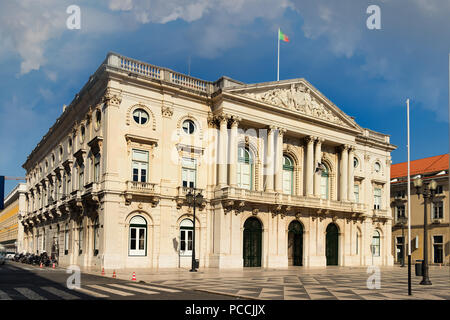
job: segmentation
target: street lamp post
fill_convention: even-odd
[[[190,272],[197,272],[196,268],[195,257],[195,224],[196,204],[201,205],[203,201],[203,196],[200,191],[197,194],[197,189],[191,187],[189,191],[186,195],[186,199],[189,205],[189,206],[193,205],[193,233],[192,254],[192,264]]]
[[[431,202],[436,192],[437,185],[436,181],[432,179],[431,183],[423,184],[423,179],[419,178],[414,180],[414,185],[417,191],[418,196],[420,199],[420,194],[422,194],[424,201],[424,233],[423,248],[424,252],[423,257],[423,266],[422,271],[423,278],[420,284],[423,285],[432,285],[431,281],[429,280],[428,265],[428,253],[427,236],[428,238],[427,231],[427,201],[429,198]]]

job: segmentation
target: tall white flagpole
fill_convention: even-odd
[[[278,41],[278,55],[277,70],[277,81],[279,81],[279,62],[280,46],[280,27],[278,30],[278,37],[277,35]]]
[[[407,99],[407,156],[407,188],[408,204],[407,202],[408,208],[408,295],[411,295],[411,208],[410,179],[410,126],[409,103],[409,99]]]

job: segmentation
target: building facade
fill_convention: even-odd
[[[25,183],[19,183],[7,196],[4,201],[4,209],[0,211],[0,245],[4,246],[8,252],[22,252],[23,248],[23,227],[22,223],[19,223],[19,218],[26,214],[26,195],[27,187]]]
[[[146,268],[187,267],[191,264],[193,244],[200,267],[234,268],[253,267],[324,266],[392,265],[390,193],[390,152],[396,148],[389,141],[389,136],[361,127],[303,78],[247,85],[224,76],[215,82],[205,81],[115,54],[111,52],[22,165],[27,171],[27,212],[23,217],[25,245],[29,251],[45,250],[57,253],[61,265],[76,264],[98,268],[142,267]],[[194,240],[193,207],[187,202],[186,195],[193,187],[204,196],[196,207]]]
[[[423,196],[419,197],[413,184],[413,180],[420,177],[426,184],[433,180],[437,181],[437,188],[436,193],[432,201],[427,200],[428,256],[428,263],[438,265],[449,265],[450,257],[450,235],[449,206],[448,197],[449,193],[448,182],[448,177],[449,161],[448,154],[416,160],[410,162],[410,167],[411,185],[410,189],[411,199],[411,257],[413,262],[418,259],[423,259],[424,211],[424,201]],[[407,264],[408,247],[407,222],[405,220],[408,214],[407,199],[407,162],[392,165],[391,178],[391,205],[392,215],[394,219],[392,233],[392,251],[396,263],[401,263],[403,256]]]

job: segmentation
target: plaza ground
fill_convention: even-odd
[[[450,300],[450,266],[430,266],[429,270],[432,286],[424,286],[419,284],[423,277],[415,276],[414,264],[411,268],[412,280],[412,296],[408,296],[408,289],[407,280],[408,268],[396,265],[392,267],[380,267],[380,289],[368,289],[367,280],[373,273],[368,273],[368,267],[329,267],[315,268],[291,267],[284,269],[249,268],[233,270],[220,270],[216,268],[202,268],[195,272],[189,272],[189,269],[161,269],[157,270],[139,269],[130,270],[126,269],[116,271],[117,278],[130,280],[134,271],[138,280],[152,284],[169,286],[174,288],[227,295],[246,299],[277,300],[390,300],[417,299]],[[114,270],[105,270],[105,277],[111,277]],[[100,274],[100,270],[84,270],[89,273]]]

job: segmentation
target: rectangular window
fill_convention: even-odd
[[[69,231],[67,225],[66,228],[64,236],[64,254],[66,255],[68,254],[69,246]]]
[[[438,185],[436,190],[436,194],[442,194],[443,192],[443,186],[442,185]]]
[[[79,255],[83,254],[82,253],[83,245],[83,230],[81,227],[79,230],[79,240],[78,238],[79,246]]]
[[[100,154],[97,154],[94,158],[94,182],[99,182],[100,180]]]
[[[372,242],[372,250],[373,256],[380,256],[380,238],[378,237],[373,237]]]
[[[355,184],[354,187],[354,194],[355,202],[358,203],[359,203],[359,185]]]
[[[98,253],[99,247],[99,228],[98,221],[94,226],[94,255],[95,257]]]
[[[433,209],[433,219],[443,219],[443,201],[437,201],[432,203]]]
[[[443,236],[433,236],[433,262],[436,263],[443,263]]]
[[[397,215],[397,220],[401,218],[405,218],[406,217],[405,214],[405,206],[403,205],[401,205],[396,207]]]
[[[148,152],[146,151],[139,150],[133,149],[132,162],[132,177],[133,181],[138,182],[147,182],[148,180],[148,158],[149,160]]]
[[[146,228],[144,227],[131,226],[130,229],[130,240],[129,255],[132,256],[145,256],[146,254]]]
[[[381,188],[375,188],[374,191],[374,209],[378,209],[377,210],[381,209]]]
[[[182,186],[184,187],[191,188],[195,188],[196,186],[196,163],[195,159],[186,158],[182,158]]]
[[[193,234],[193,230],[191,229],[181,229],[180,232],[181,232],[180,239],[180,255],[185,256],[192,256]]]
[[[84,186],[84,165],[80,165],[79,170],[79,174],[78,189],[81,190]]]

